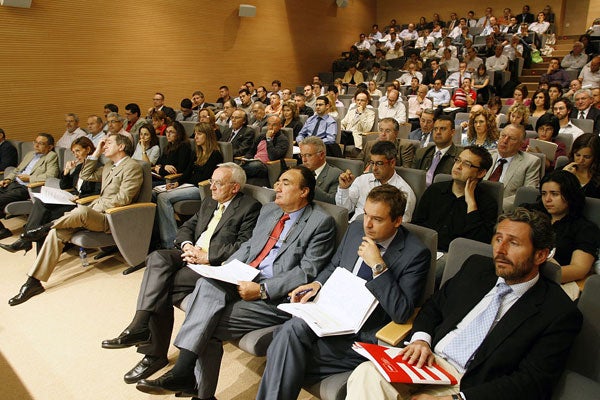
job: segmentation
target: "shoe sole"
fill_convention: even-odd
[[[141,346],[143,345],[147,345],[151,343],[151,340],[147,340],[143,341],[137,342],[130,344],[101,344],[102,348],[109,349],[118,349]]]
[[[161,369],[168,365],[168,360],[162,360],[164,361],[156,365],[152,366],[147,369],[143,373],[139,375],[134,378],[129,378],[125,377],[132,371],[129,371],[126,375],[125,373],[124,379],[125,383],[130,384],[137,383],[139,380],[148,378],[150,376]]]
[[[176,394],[182,392],[179,390],[170,390],[165,388],[153,386],[142,385],[138,382],[137,386],[136,384],[136,389],[142,392],[155,395],[167,395]]]

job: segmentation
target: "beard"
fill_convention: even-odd
[[[513,262],[504,256],[498,255],[494,259],[496,275],[503,278],[505,281],[517,283],[523,282],[525,277],[529,276],[535,267],[534,261],[535,253],[528,258],[528,259],[521,262]],[[499,264],[500,261],[504,264]]]

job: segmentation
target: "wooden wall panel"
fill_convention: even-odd
[[[27,140],[33,138],[37,132],[46,131],[58,138],[64,131],[64,112],[77,112],[83,122],[90,113],[102,113],[104,103],[117,103],[122,109],[128,102],[137,102],[143,110],[150,107],[153,93],[158,90],[165,94],[167,105],[177,108],[182,97],[190,97],[193,90],[202,89],[210,102],[216,100],[218,86],[225,84],[235,91],[246,79],[268,86],[273,79],[280,79],[285,86],[293,88],[306,82],[317,72],[330,70],[332,60],[356,40],[357,33],[372,24],[376,15],[376,0],[351,0],[348,8],[338,9],[333,0],[265,0],[239,1],[155,0],[144,2],[125,0],[105,0],[101,2],[81,0],[34,0],[30,9],[0,7],[0,91],[0,126],[6,130],[9,138]],[[258,7],[256,18],[238,18],[238,8],[240,3],[250,3]]]

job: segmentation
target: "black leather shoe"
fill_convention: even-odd
[[[8,302],[10,306],[15,306],[24,302],[28,300],[32,297],[39,294],[43,293],[45,290],[43,286],[38,282],[33,283],[25,283],[21,288],[18,294],[9,300]]]
[[[8,229],[7,228],[3,228],[1,229],[0,230],[0,240],[3,239],[7,238],[12,236],[12,232]]]
[[[30,250],[32,249],[32,244],[30,241],[24,240],[20,237],[18,240],[13,243],[8,245],[6,244],[0,244],[0,248],[1,248],[12,253],[14,253],[18,251],[23,250],[25,251],[25,254]]]
[[[195,377],[191,376],[180,378],[173,375],[172,371],[168,371],[160,377],[154,380],[141,379],[137,384],[136,387],[139,391],[146,393],[158,395],[164,395],[176,393],[197,393]]]
[[[49,222],[37,228],[32,229],[27,231],[22,234],[22,238],[31,241],[36,241],[45,239],[48,233],[52,229],[53,222]]]
[[[141,361],[136,364],[133,368],[124,375],[124,381],[129,384],[135,383],[142,379],[144,379],[148,377],[168,364],[168,358],[157,358],[149,356],[145,356]]]
[[[116,338],[102,341],[102,347],[108,349],[112,349],[125,348],[133,346],[144,345],[150,343],[151,334],[148,328],[140,331],[132,332],[128,329],[126,329]]]

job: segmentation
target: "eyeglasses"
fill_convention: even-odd
[[[455,164],[460,164],[468,168],[473,168],[480,169],[480,166],[477,166],[470,162],[471,161],[463,160],[459,157],[455,157],[454,160]]]
[[[209,182],[212,187],[213,185],[217,188],[220,188],[224,186],[229,184],[231,182],[223,182],[219,180],[217,180],[209,179]]]
[[[317,154],[322,153],[322,151],[317,151],[319,152],[311,153],[300,153],[300,157],[303,158],[310,158],[316,155]]]
[[[118,123],[121,121],[117,120],[107,120],[107,123],[110,124]]]
[[[35,141],[31,142],[35,145],[44,146],[46,146],[50,143],[46,142],[42,142],[33,140]]]
[[[368,163],[370,166],[374,166],[381,167],[385,165],[390,163],[390,160],[384,161],[374,161],[370,160]]]

